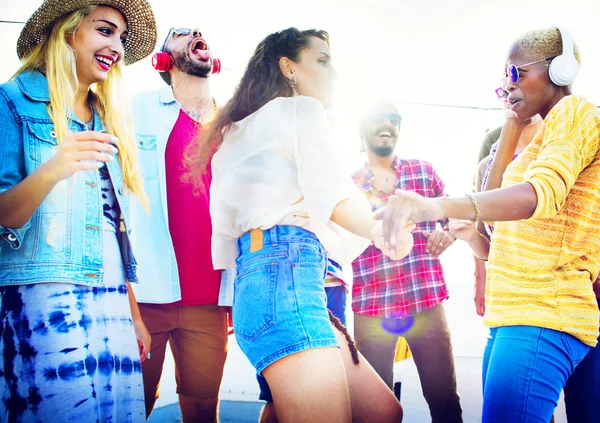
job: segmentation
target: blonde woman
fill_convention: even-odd
[[[0,85],[0,126],[4,134],[0,147],[0,352],[0,420],[10,422],[40,421],[49,422],[81,421],[142,422],[145,418],[140,357],[145,358],[150,348],[149,336],[141,320],[129,283],[136,282],[135,261],[128,239],[128,204],[130,194],[147,203],[137,169],[131,128],[123,118],[127,113],[122,86],[122,67],[148,55],[155,45],[156,31],[152,10],[145,0],[64,1],[48,0],[30,18],[19,37],[17,49],[22,65],[10,82]]]

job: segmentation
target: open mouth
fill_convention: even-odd
[[[384,129],[377,131],[376,136],[380,137],[381,138],[386,138],[391,139],[392,137],[392,132],[388,129]]]
[[[191,51],[193,55],[198,56],[201,60],[206,61],[210,59],[211,55],[208,49],[208,45],[206,41],[200,37],[196,37],[198,38],[193,39],[190,46]]]
[[[205,40],[201,38],[196,38],[192,43],[192,51],[198,50],[207,50],[208,48],[208,46]]]
[[[113,57],[96,55],[95,58],[100,67],[106,71],[110,70],[114,62],[114,61]]]

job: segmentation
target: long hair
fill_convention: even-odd
[[[76,36],[76,32],[84,18],[98,6],[83,7],[61,18],[47,29],[42,39],[27,57],[22,60],[22,64],[11,79],[26,71],[35,70],[44,73],[47,79],[50,93],[49,115],[54,124],[59,145],[69,132],[69,113],[73,106],[78,84],[75,52],[67,43],[67,36]],[[134,139],[133,122],[123,82],[123,65],[121,61],[112,67],[106,80],[94,84],[90,87],[89,98],[90,103],[98,113],[107,131],[119,139],[119,149],[118,158],[122,169],[125,185],[131,193],[137,196],[147,210],[149,206],[149,201],[143,189],[142,179],[139,173],[137,162],[137,151]]]
[[[293,95],[293,90],[288,80],[280,70],[279,60],[285,57],[297,63],[300,59],[301,52],[310,46],[310,37],[316,37],[329,44],[329,34],[322,30],[311,29],[302,31],[293,27],[269,35],[258,44],[232,97],[198,136],[188,146],[186,150],[185,161],[188,171],[183,179],[202,190],[206,189],[202,181],[202,177],[210,160],[223,141],[223,136],[232,124],[241,120],[258,110],[268,102],[278,97],[289,97]]]

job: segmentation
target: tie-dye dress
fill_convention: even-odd
[[[103,286],[95,288],[61,283],[42,283],[20,286],[0,287],[0,421],[9,423],[18,422],[60,423],[69,422],[85,423],[90,422],[145,422],[145,413],[141,366],[131,315],[124,269],[116,234],[119,211],[106,166],[100,169],[104,204],[103,232],[105,277]]]

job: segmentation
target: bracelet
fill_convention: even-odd
[[[480,209],[478,203],[476,199],[473,195],[469,194],[464,194],[470,199],[474,206],[476,214],[475,216],[474,223],[476,226],[478,222],[479,222],[481,214]]]
[[[483,262],[487,262],[488,260],[489,259],[484,259],[478,256],[474,253],[472,253],[474,257],[478,260]]]

